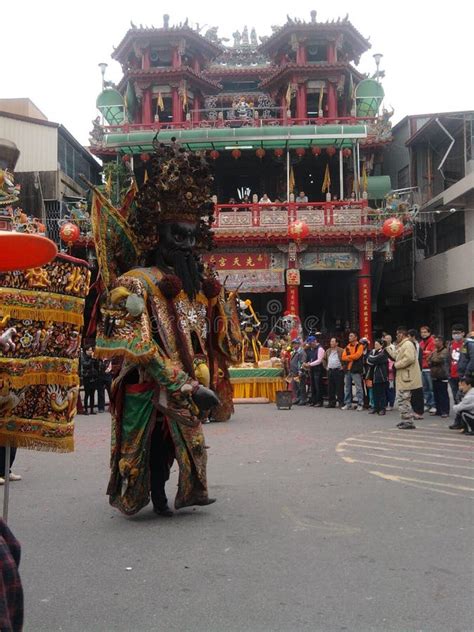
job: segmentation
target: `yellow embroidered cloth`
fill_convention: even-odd
[[[82,333],[84,302],[89,290],[90,272],[87,262],[61,254],[44,267],[0,274],[0,444],[39,450],[66,452],[74,450],[73,430],[79,387],[78,367]]]

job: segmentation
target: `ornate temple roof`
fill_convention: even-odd
[[[210,59],[215,58],[223,51],[216,34],[213,29],[209,29],[205,37],[198,31],[185,24],[180,25],[157,28],[153,26],[149,27],[140,26],[139,28],[133,25],[127,32],[120,43],[114,50],[111,57],[122,63],[124,62],[133,48],[134,44],[142,42],[149,45],[151,39],[159,38],[161,42],[168,40],[175,40],[184,39],[195,44],[198,49]]]
[[[167,67],[151,68],[147,70],[139,69],[128,69],[124,74],[120,82],[117,87],[119,91],[125,88],[129,78],[140,79],[162,77],[168,81],[186,79],[191,83],[206,91],[206,93],[215,93],[223,88],[218,82],[207,77],[201,73],[196,73],[193,69],[188,66],[182,66],[178,68]]]
[[[358,58],[361,54],[368,50],[371,46],[370,42],[352,25],[347,16],[341,20],[341,19],[324,22],[317,22],[315,12],[314,12],[314,21],[308,22],[302,21],[298,19],[291,19],[288,15],[288,22],[281,27],[277,26],[272,27],[273,33],[271,36],[263,40],[259,50],[271,55],[283,42],[287,42],[293,33],[306,35],[313,34],[327,36],[336,36],[342,33],[351,45],[354,53],[354,59]]]

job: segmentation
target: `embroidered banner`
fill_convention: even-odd
[[[64,255],[58,255],[53,261],[43,267],[0,274],[0,445],[61,452],[68,452],[74,450],[73,433],[79,386],[78,363],[82,331],[84,302],[89,289],[90,271],[86,262]]]

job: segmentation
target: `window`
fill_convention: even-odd
[[[399,170],[397,176],[397,188],[401,189],[410,187],[409,176],[409,167],[407,164],[406,166]]]
[[[436,225],[436,250],[437,254],[444,252],[450,249],[465,243],[465,224],[464,211],[457,211],[440,220]]]

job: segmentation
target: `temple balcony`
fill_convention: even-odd
[[[297,220],[303,220],[309,228],[308,240],[320,239],[324,241],[340,241],[373,239],[378,236],[384,240],[381,234],[381,226],[387,216],[370,208],[366,200],[344,200],[342,201],[298,203],[236,204],[217,204],[215,212],[216,221],[213,225],[216,241],[235,242],[250,241],[283,243],[289,240],[289,226]]]

